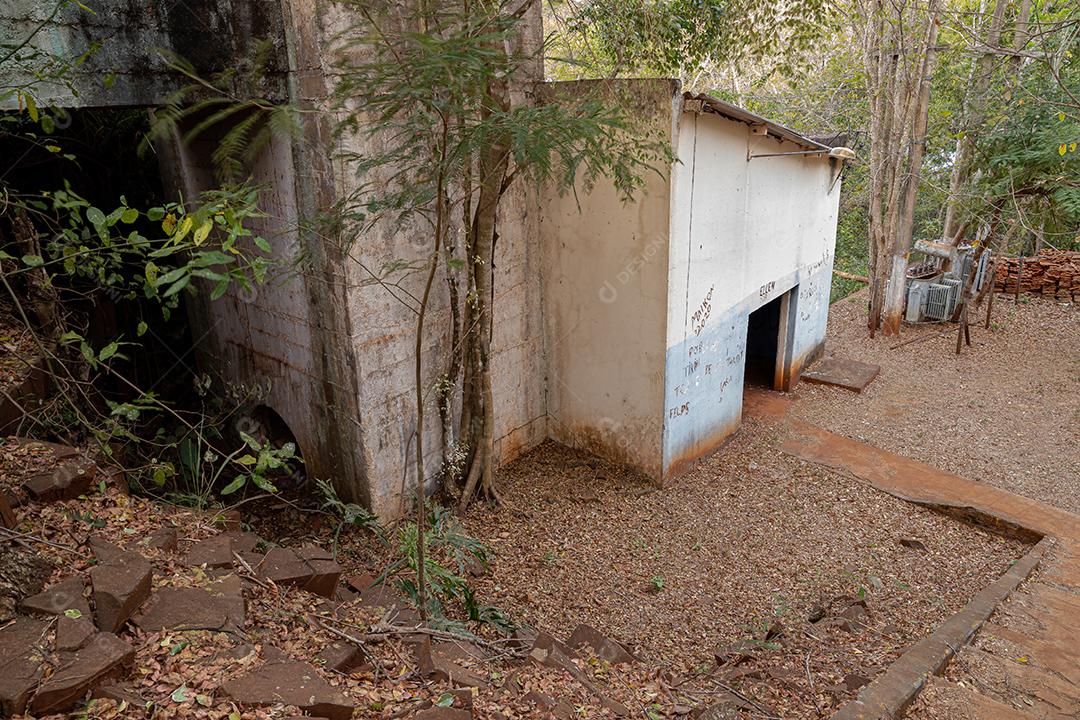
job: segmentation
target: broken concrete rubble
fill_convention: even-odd
[[[54,585],[35,595],[23,599],[19,604],[19,609],[22,613],[53,616],[61,615],[70,610],[78,611],[80,617],[91,618],[90,606],[84,594],[85,584],[82,576],[77,575],[66,579]]]
[[[598,699],[601,705],[621,717],[629,716],[629,710],[622,704],[604,695],[596,685],[582,669],[573,661],[577,657],[569,646],[559,641],[547,632],[541,631],[537,635],[530,653],[530,657],[533,661],[545,666],[564,670]]]
[[[0,629],[0,717],[6,717],[22,714],[25,710],[35,687],[43,674],[41,666],[43,657],[40,645],[47,630],[47,623],[32,618],[20,617],[10,624]]]
[[[263,706],[284,704],[296,706],[312,715],[322,716],[331,720],[348,720],[352,717],[354,708],[347,699],[320,677],[315,668],[303,662],[281,662],[262,665],[239,677],[225,683],[218,689],[221,694],[243,705]]]
[[[918,539],[905,537],[900,539],[900,544],[905,547],[920,551],[924,551],[927,549],[924,543]]]
[[[91,695],[91,699],[107,699],[115,701],[117,703],[127,703],[130,708],[142,708],[147,707],[148,703],[146,699],[133,690],[128,684],[122,683],[106,684],[92,690]]]
[[[356,645],[341,641],[335,641],[326,646],[317,656],[317,662],[322,663],[323,667],[338,672],[347,673],[359,667],[364,663],[365,657],[362,648]]]
[[[567,643],[569,647],[576,649],[586,646],[591,647],[598,657],[614,664],[631,663],[636,659],[623,645],[601,633],[590,625],[580,624],[573,632]]]
[[[30,705],[31,711],[36,714],[58,713],[71,708],[93,688],[107,680],[120,678],[129,670],[134,661],[135,651],[130,645],[109,632],[100,632],[76,653],[62,653],[59,670],[39,686]]]
[[[448,682],[456,686],[481,688],[490,685],[488,680],[458,664],[449,654],[446,650],[432,644],[430,636],[424,635],[419,642],[415,644],[414,651],[417,659],[418,671],[422,676]]]
[[[865,620],[868,613],[866,599],[858,599],[850,595],[839,595],[827,600],[823,600],[813,605],[808,616],[809,623],[821,623],[838,627],[846,632],[853,633],[861,629],[865,624]]]
[[[850,633],[856,632],[860,630],[864,627],[867,614],[867,609],[864,601],[857,601],[852,603],[838,614],[836,621],[837,626],[843,630]]]
[[[270,550],[255,569],[260,578],[270,581],[278,585],[299,587],[313,593],[329,598],[334,598],[336,589],[342,570],[329,554],[318,548],[303,548],[296,550],[278,547]]]
[[[87,617],[74,618],[61,615],[57,621],[54,646],[57,651],[73,652],[83,648],[99,631]]]
[[[175,552],[178,548],[178,535],[176,527],[164,527],[158,529],[151,533],[147,541],[147,547],[165,552]]]
[[[245,618],[245,605],[239,581],[234,575],[212,584],[209,589],[189,587],[176,588],[172,587],[158,589],[153,593],[147,606],[134,622],[145,632],[156,632],[162,630],[221,630],[228,626],[238,629],[243,627]]]
[[[50,471],[34,476],[24,482],[23,487],[33,499],[39,502],[50,502],[73,499],[88,492],[95,480],[97,467],[92,461],[85,458],[74,458],[65,461]]]
[[[256,535],[249,533],[228,531],[193,544],[184,554],[184,564],[191,566],[204,566],[208,568],[232,568],[234,561],[234,553],[239,554],[247,559],[254,551],[260,540]]]
[[[209,568],[217,568],[232,567],[234,560],[232,552],[232,540],[225,534],[220,534],[210,538],[200,541],[191,546],[183,555],[184,564],[195,567],[202,566]]]
[[[377,578],[369,574],[349,576],[346,580],[347,585],[358,594],[356,601],[365,606],[373,608],[383,608],[390,611],[387,620],[391,623],[413,627],[419,623],[420,618],[403,593],[386,582],[376,582]]]
[[[123,550],[103,540],[92,539],[90,544],[100,564],[90,569],[90,575],[97,627],[105,632],[117,632],[150,595],[152,572],[150,563],[139,554]]]

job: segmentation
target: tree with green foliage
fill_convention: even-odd
[[[757,64],[764,75],[794,71],[822,36],[834,6],[825,0],[796,0],[780,3],[757,0],[562,0],[546,4],[546,21],[552,30],[553,52],[548,71],[554,78],[658,76],[679,78],[690,89],[707,89],[719,67]]]
[[[356,187],[339,206],[340,222],[348,237],[358,240],[380,222],[415,228],[430,239],[419,257],[396,259],[373,282],[393,273],[420,272],[423,290],[402,299],[415,315],[414,380],[415,431],[410,438],[415,457],[417,590],[422,614],[426,613],[425,560],[425,458],[423,436],[428,401],[435,392],[443,412],[453,406],[452,397],[460,386],[461,415],[457,423],[459,438],[443,440],[463,457],[454,480],[461,480],[459,505],[462,509],[477,495],[498,501],[494,478],[494,402],[490,370],[494,289],[493,267],[501,201],[513,183],[550,184],[564,191],[574,187],[587,192],[599,177],[609,178],[626,198],[643,185],[643,174],[671,162],[669,146],[639,134],[617,104],[589,96],[572,103],[536,104],[516,99],[514,93],[533,81],[544,51],[519,42],[530,2],[419,3],[404,11],[397,6],[350,0],[344,3],[356,21],[343,36],[336,89],[337,108],[344,116],[338,133],[353,140],[343,159],[359,178]],[[446,369],[433,371],[422,363],[427,314],[440,268],[445,276],[452,315],[452,341]]]

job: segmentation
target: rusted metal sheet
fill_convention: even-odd
[[[830,148],[791,129],[707,94],[693,94],[688,92],[684,94],[684,111],[689,112],[708,112],[717,114],[729,119],[747,124],[755,134],[768,135],[791,142],[807,150],[820,150],[826,153]]]

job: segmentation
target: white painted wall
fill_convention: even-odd
[[[748,313],[798,285],[800,289],[792,308],[794,324],[789,375],[797,376],[806,361],[818,352],[824,340],[840,184],[831,185],[834,162],[816,155],[747,159],[750,155],[804,150],[792,142],[754,134],[747,125],[710,113],[683,113],[678,142],[680,163],[673,179],[673,191],[665,397],[663,475],[667,479],[713,449],[736,429],[741,419],[744,356]]]
[[[547,194],[542,198],[543,296],[548,345],[548,408],[551,434],[561,441],[633,465],[658,481],[666,481],[712,450],[737,428],[741,418],[747,318],[751,311],[798,286],[789,303],[791,333],[783,383],[796,379],[804,364],[820,351],[824,339],[839,193],[831,160],[817,155],[748,159],[748,154],[786,152],[806,149],[789,141],[753,134],[748,125],[710,112],[683,112],[681,97],[648,81],[633,81],[633,96],[644,99],[636,112],[656,114],[656,127],[668,126],[679,160],[666,179],[651,180],[646,194],[627,206],[619,202],[608,184],[576,200]]]
[[[624,203],[611,182],[601,179],[589,194],[579,187],[576,193],[559,194],[550,188],[541,197],[540,243],[543,249],[543,295],[548,364],[547,377],[549,432],[564,444],[588,450],[659,475],[661,468],[663,378],[667,293],[668,237],[670,186],[667,174],[651,173],[646,186],[633,203]],[[630,82],[636,106],[628,109],[667,139],[671,137],[673,104],[680,99],[671,80]],[[553,89],[551,103],[561,96],[593,91],[594,83],[564,83]]]

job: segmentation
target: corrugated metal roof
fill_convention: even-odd
[[[683,95],[684,100],[683,105],[684,111],[695,112],[711,112],[735,121],[742,122],[751,126],[765,127],[768,134],[781,139],[789,141],[807,150],[821,150],[826,153],[830,148],[800,134],[795,131],[717,98],[704,94],[693,94],[688,92]]]

